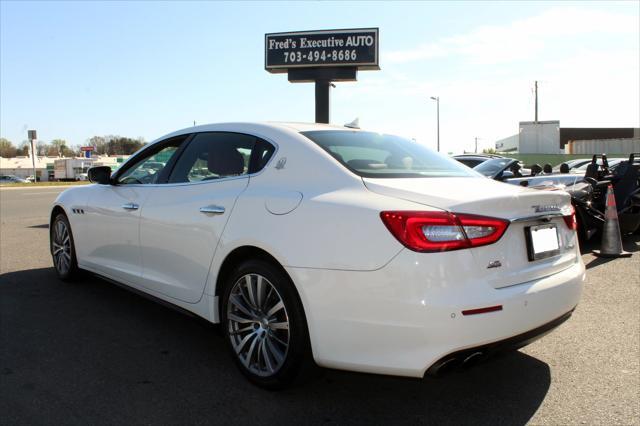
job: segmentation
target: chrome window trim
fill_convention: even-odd
[[[118,184],[113,186],[132,187],[170,187],[192,185],[197,185],[208,184],[245,178],[257,177],[265,171],[271,164],[278,153],[280,148],[279,145],[269,138],[250,133],[235,131],[236,132],[226,131],[215,131],[215,132],[237,133],[261,139],[275,147],[275,149],[271,157],[262,169],[257,172],[235,176],[231,176],[218,179],[213,179],[205,181],[187,182],[152,184]],[[194,136],[203,133],[213,133],[214,131],[207,131],[203,132],[190,133]]]

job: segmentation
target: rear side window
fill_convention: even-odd
[[[269,143],[261,139],[257,139],[256,144],[254,148],[252,159],[250,166],[250,173],[255,173],[263,169],[267,164],[273,155],[275,151],[275,147]]]
[[[263,168],[273,153],[274,147],[266,142],[253,136],[239,133],[221,132],[208,132],[195,135],[176,162],[175,166],[169,178],[169,183],[196,182],[207,181],[230,177],[247,175]]]
[[[450,158],[413,141],[396,136],[362,131],[336,130],[334,131],[316,131],[302,132],[303,135],[310,139],[324,149],[343,165],[353,172],[363,177],[388,178],[434,177],[459,177],[476,176],[478,175],[457,161]]]

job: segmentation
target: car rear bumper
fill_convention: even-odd
[[[567,269],[545,277],[499,289],[492,288],[488,283],[473,279],[473,263],[469,253],[463,251],[425,255],[405,250],[384,267],[375,271],[353,271],[287,268],[299,291],[305,309],[315,361],[321,366],[382,374],[421,377],[433,366],[433,371],[442,366],[437,364],[457,354],[475,351],[479,347],[505,347],[509,343],[526,344],[534,337],[541,337],[545,326],[563,318],[575,308],[582,292],[585,270],[580,257]],[[463,311],[500,305],[500,310],[466,316]],[[451,264],[451,256],[456,256],[455,267],[444,267]]]
[[[570,311],[555,319],[537,328],[509,338],[483,345],[454,352],[443,357],[430,366],[426,373],[436,375],[444,369],[453,364],[464,364],[478,358],[484,358],[499,352],[519,349],[545,336],[570,318],[575,308]]]

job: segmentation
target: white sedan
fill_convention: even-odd
[[[566,320],[580,299],[585,273],[576,238],[574,214],[568,193],[537,191],[489,180],[455,161],[404,138],[350,128],[317,124],[231,123],[192,127],[166,135],[140,150],[112,174],[108,166],[90,169],[91,185],[68,189],[57,198],[51,212],[51,251],[58,276],[71,280],[81,268],[187,310],[223,327],[232,355],[243,373],[256,384],[272,388],[286,386],[307,365],[415,377],[439,371],[444,365],[469,360],[503,348],[522,347]]]

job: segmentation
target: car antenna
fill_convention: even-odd
[[[359,122],[359,118],[355,118],[352,122],[344,124],[344,127],[356,129],[360,129]]]

